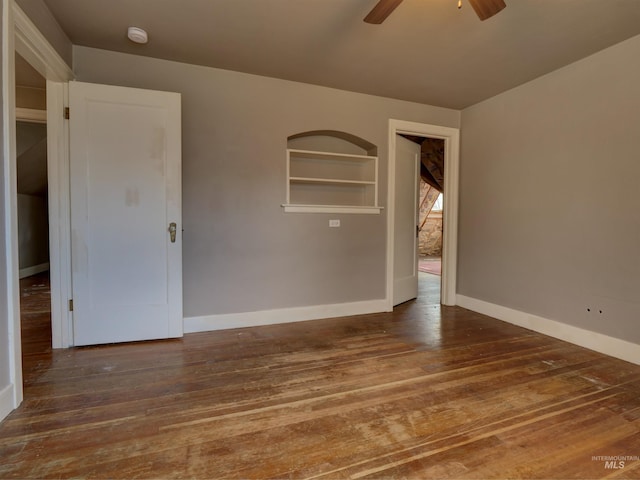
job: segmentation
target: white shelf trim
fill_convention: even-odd
[[[290,177],[290,181],[296,183],[315,183],[330,184],[365,185],[376,185],[375,181],[352,180],[334,179],[325,178],[305,177]]]
[[[287,149],[291,154],[295,154],[304,155],[308,157],[311,157],[315,156],[319,158],[326,158],[337,157],[345,159],[360,160],[364,160],[364,161],[377,159],[377,156],[362,155],[356,154],[339,153],[307,150],[297,149]]]
[[[290,213],[332,213],[355,214],[379,214],[384,207],[374,206],[353,206],[331,205],[311,205],[289,204],[281,204],[285,212]]]
[[[34,123],[38,123],[47,124],[47,114],[46,110],[33,109],[18,107],[15,108],[16,121],[22,121]]]
[[[298,213],[340,213],[363,214],[379,214],[383,208],[378,206],[378,156],[298,149],[287,149],[287,188],[286,203],[282,205],[285,212]],[[306,185],[321,189],[325,186],[340,186],[349,187],[369,198],[351,205],[324,205],[319,203],[311,204],[305,204],[303,198],[292,198],[292,189],[294,185]],[[292,163],[303,165],[310,160],[330,161],[343,162],[357,162],[365,169],[359,173],[365,175],[355,175],[347,170],[342,171],[343,175],[328,173],[331,178],[327,178],[327,173],[315,175],[300,171],[300,175],[291,176],[292,170]],[[333,199],[329,197],[324,200],[330,203]],[[357,179],[352,177],[366,178],[366,180]]]

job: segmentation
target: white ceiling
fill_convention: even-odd
[[[505,0],[508,8],[482,23],[466,0],[461,11],[456,8],[457,0],[405,0],[382,25],[365,24],[362,19],[378,0],[44,0],[73,44],[155,57],[257,74],[459,109],[469,106],[640,33],[640,0]],[[126,30],[132,24],[148,30],[150,41],[146,46],[134,45],[126,39]]]

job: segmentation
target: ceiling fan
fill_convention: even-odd
[[[378,2],[364,19],[365,22],[373,24],[381,24],[403,0],[379,0]],[[506,7],[504,0],[469,0],[469,2],[476,13],[481,20],[486,20],[499,12]],[[461,3],[459,0],[458,6],[460,9]]]

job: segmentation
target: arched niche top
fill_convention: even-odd
[[[370,142],[358,136],[345,132],[334,130],[315,130],[292,135],[287,138],[287,147],[291,149],[299,149],[361,155],[377,156],[377,146]]]

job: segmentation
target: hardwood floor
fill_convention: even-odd
[[[21,300],[21,326],[22,348],[23,357],[35,354],[50,353],[52,344],[51,331],[51,307],[49,271],[20,279]]]
[[[187,335],[183,339],[30,353],[25,355],[25,402],[0,425],[0,478],[546,478],[640,478],[640,429],[640,366],[633,365],[456,307],[441,307],[434,299],[438,284],[423,282],[420,299],[400,306],[392,313]],[[629,456],[607,462],[598,456]]]

